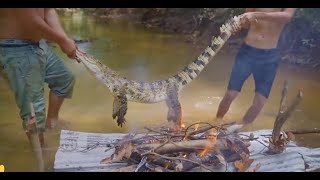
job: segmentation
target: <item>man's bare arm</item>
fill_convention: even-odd
[[[277,22],[282,23],[287,23],[291,21],[292,17],[293,17],[296,10],[296,8],[285,8],[284,11],[280,12],[253,12],[253,15],[256,20],[257,18],[257,21],[261,20],[265,20]]]
[[[45,8],[44,11],[44,20],[51,29],[58,34],[58,36],[62,38],[61,41],[57,41],[54,39],[48,39],[58,44],[63,52],[68,55],[69,58],[75,58],[76,54],[76,45],[72,39],[70,39],[63,29],[61,25],[59,17],[55,9],[51,8]]]
[[[62,35],[66,38],[68,38],[68,37],[61,25],[59,18],[54,8],[45,8],[44,13],[44,17],[45,21],[53,30]]]
[[[24,8],[20,10],[19,9],[19,13],[23,13],[21,14],[26,18],[28,18],[30,24],[26,25],[27,26],[33,26],[32,28],[36,29],[41,33],[44,38],[50,40],[59,44],[62,42],[64,42],[66,37],[65,34],[55,30],[46,23],[37,13],[34,9],[30,8]]]

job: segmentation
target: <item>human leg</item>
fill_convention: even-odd
[[[46,59],[45,76],[45,81],[48,85],[50,89],[49,98],[49,104],[46,125],[46,127],[50,129],[55,127],[58,121],[59,117],[59,112],[65,98],[71,98],[75,81],[74,75],[70,71],[64,64],[62,60],[45,44],[43,48],[45,52]]]

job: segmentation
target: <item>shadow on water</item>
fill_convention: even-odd
[[[62,17],[62,22],[68,34],[77,39],[98,38],[93,43],[84,43],[78,46],[100,59],[108,66],[131,79],[142,80],[153,80],[167,78],[174,74],[195,58],[201,52],[196,50],[186,43],[184,37],[174,34],[167,34],[160,31],[146,29],[142,26],[131,23],[115,22],[102,22],[83,16],[74,15]],[[167,109],[165,103],[149,104],[144,104],[129,102],[129,109],[127,115],[127,123],[124,128],[119,128],[111,116],[112,104],[113,100],[109,91],[85,69],[83,65],[67,59],[57,47],[54,48],[77,78],[72,99],[65,101],[61,110],[60,116],[70,124],[66,129],[86,132],[107,133],[124,133],[136,128],[141,128],[147,125],[154,125],[166,122]],[[258,118],[247,130],[267,129],[272,128],[278,107],[282,85],[286,78],[289,82],[289,100],[295,96],[299,88],[303,89],[305,95],[303,101],[285,125],[285,128],[295,129],[320,127],[320,115],[319,111],[320,99],[320,76],[316,74],[286,65],[282,65],[279,70],[273,86],[269,101]],[[222,49],[213,62],[209,64],[196,80],[186,87],[180,96],[183,112],[183,121],[185,125],[201,121],[212,123],[219,103],[224,94],[236,51],[228,52]],[[18,108],[15,104],[13,95],[5,81],[0,78],[0,164],[4,164],[7,171],[37,171],[36,160],[32,155],[27,139],[22,129]],[[240,120],[251,103],[253,98],[254,86],[252,77],[250,77],[243,87],[242,92],[232,105],[230,110],[226,117],[229,121]],[[55,153],[59,145],[59,131],[45,133],[48,147],[45,153],[47,171],[52,171]],[[319,135],[304,135],[296,137],[300,144],[312,147],[320,146]],[[48,88],[45,88],[46,101],[48,94]]]

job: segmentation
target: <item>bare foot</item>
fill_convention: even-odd
[[[70,122],[69,122],[65,120],[60,119],[58,120],[47,120],[46,127],[46,128],[50,130],[54,130],[69,129],[70,125]]]

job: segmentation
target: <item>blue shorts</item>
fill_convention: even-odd
[[[270,92],[277,70],[280,60],[280,54],[278,48],[270,49],[259,49],[248,45],[244,43],[241,47],[236,57],[232,70],[228,86],[228,90],[234,90],[240,92],[244,83],[248,78],[252,74],[254,78],[255,86],[255,91],[267,98],[269,97]]]
[[[23,126],[25,130],[29,119],[31,118],[31,112],[30,103],[32,103],[35,112],[36,126],[39,131],[44,131],[45,127],[46,114],[45,112],[44,89],[44,81],[49,85],[50,90],[58,96],[67,98],[71,98],[75,81],[72,73],[67,68],[59,57],[55,55],[49,46],[44,41],[40,41],[40,43],[34,43],[26,40],[12,39],[0,39],[0,64],[3,68],[4,73],[9,81],[10,87],[14,93],[16,102],[20,110],[20,116],[23,121]]]

